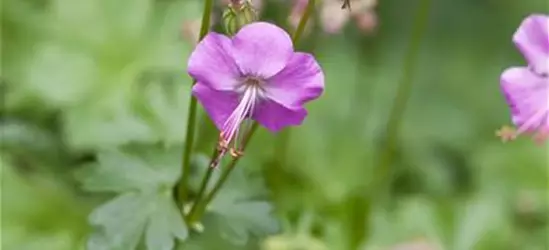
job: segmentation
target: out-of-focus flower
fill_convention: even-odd
[[[323,0],[320,11],[320,20],[322,28],[324,31],[330,34],[335,34],[341,31],[346,24],[351,20],[353,20],[359,29],[365,33],[370,33],[374,31],[377,26],[377,15],[375,12],[375,8],[377,4],[377,0],[350,0],[350,8],[342,9],[342,4],[341,0]],[[306,8],[308,0],[295,0],[289,19],[290,24],[294,27],[297,27],[298,23]]]
[[[232,38],[212,32],[205,37],[197,46],[189,58],[188,72],[197,82],[192,91],[221,132],[220,137],[219,157],[223,156],[229,147],[233,156],[237,157],[240,150],[239,144],[241,125],[247,120],[253,119],[274,133],[287,126],[302,124],[307,114],[303,104],[319,97],[322,93],[324,88],[324,76],[321,68],[312,55],[306,53],[294,52],[292,42],[288,34],[282,29],[272,24],[264,22],[257,22],[245,26]]]
[[[549,22],[549,17],[544,15],[530,15],[521,24],[513,37],[513,41],[528,63],[528,67],[512,67],[505,70],[500,77],[502,91],[510,107],[512,120],[517,129],[513,129],[509,127],[505,127],[498,131],[497,135],[501,137],[504,141],[515,139],[519,134],[532,134],[535,140],[541,143],[549,137]]]
[[[367,34],[373,31],[377,24],[377,16],[374,9],[377,4],[377,0],[350,0],[350,8],[343,10],[341,8],[341,1],[337,0],[325,0],[322,7],[320,15],[320,21],[325,32],[333,34],[339,32],[349,20],[353,19],[357,25],[357,27]]]

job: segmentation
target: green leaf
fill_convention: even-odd
[[[277,232],[279,226],[272,214],[272,206],[268,201],[254,200],[249,198],[254,195],[250,190],[258,191],[262,188],[254,188],[247,179],[243,172],[235,170],[232,174],[230,183],[227,184],[209,206],[208,210],[216,217],[221,236],[231,241],[235,244],[239,244],[243,245],[248,242],[250,234],[257,237],[265,236]]]
[[[99,104],[100,103],[86,105],[72,108],[64,113],[64,123],[66,124],[65,133],[68,142],[72,147],[81,148],[110,147],[131,142],[144,142],[154,140],[152,128],[148,127],[144,120],[134,115],[123,98],[119,105]]]
[[[145,243],[148,250],[173,250],[175,238],[182,240],[187,238],[188,232],[179,213],[168,192],[160,193],[140,193],[126,193],[119,196],[98,208],[89,216],[90,224],[100,229],[90,238],[88,245],[89,249],[122,249],[126,250],[136,249],[144,233],[145,238]]]
[[[98,158],[99,164],[87,167],[76,173],[78,178],[80,179],[85,190],[97,192],[111,191],[116,192],[157,190],[172,186],[178,178],[180,174],[178,148],[164,149],[152,147],[150,148],[138,148],[104,151],[98,154]]]
[[[97,208],[89,215],[89,222],[96,230],[87,243],[90,250],[102,249],[109,250],[115,249],[126,250],[136,249],[140,243],[143,235],[147,250],[169,250],[174,248],[174,239],[185,240],[188,236],[188,231],[178,210],[173,200],[171,190],[180,175],[179,158],[180,148],[142,147],[128,147],[124,149],[105,151],[99,154],[98,159],[99,165],[90,166],[77,173],[83,184],[83,188],[89,191],[112,191],[120,193],[118,196]]]
[[[95,149],[121,145],[130,142],[153,142],[161,140],[171,143],[179,143],[184,139],[190,79],[185,73],[186,56],[191,50],[191,45],[180,39],[181,20],[184,16],[181,10],[186,10],[187,1],[178,1],[159,5],[153,0],[116,1],[53,0],[39,30],[27,28],[24,33],[43,32],[43,38],[34,43],[18,46],[16,56],[25,53],[25,62],[8,64],[8,93],[9,109],[15,109],[28,106],[32,103],[34,109],[46,107],[60,112],[65,138],[69,146],[79,149]],[[151,73],[161,76],[154,79],[144,79]]]
[[[259,175],[253,175],[248,172],[248,169],[239,164],[230,174],[227,181],[213,200],[208,206],[204,221],[205,231],[214,230],[224,239],[229,241],[233,244],[242,246],[249,242],[250,234],[254,236],[259,237],[274,233],[278,230],[278,223],[271,213],[272,209],[271,203],[264,200],[253,199],[252,197],[259,197],[263,196],[265,192],[265,188]],[[194,174],[191,175],[191,188],[197,191],[203,176],[209,167],[207,157],[197,153],[193,158]],[[224,170],[222,166],[221,167],[213,172],[207,188],[210,192]]]

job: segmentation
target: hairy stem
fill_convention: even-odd
[[[427,27],[430,12],[431,0],[420,0],[412,26],[412,30],[407,52],[403,60],[403,73],[397,91],[389,117],[386,129],[386,139],[380,160],[377,176],[378,183],[374,183],[374,189],[382,195],[386,195],[389,190],[388,185],[390,184],[389,173],[393,155],[399,134],[399,130],[405,111],[406,105],[409,99],[415,75],[415,64],[420,53],[421,42]],[[381,187],[382,192],[379,191]]]
[[[188,196],[188,185],[190,174],[190,165],[193,147],[196,124],[196,111],[197,101],[195,97],[191,95],[191,97],[188,109],[187,124],[185,143],[182,154],[182,176],[177,185],[175,191],[176,196],[175,197],[178,207],[181,209]],[[203,39],[208,32],[210,26],[211,14],[213,6],[213,0],[205,0],[200,32],[199,37],[199,41]],[[197,84],[194,79],[192,85]]]

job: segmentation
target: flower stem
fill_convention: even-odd
[[[188,224],[193,225],[202,215],[205,211],[207,206],[213,199],[227,180],[229,175],[232,171],[236,165],[240,158],[241,157],[234,157],[231,161],[226,167],[220,178],[211,191],[206,197],[203,201],[198,199],[188,216]],[[242,151],[244,152],[250,140],[257,129],[259,125],[257,122],[254,122],[252,126],[248,132],[244,137],[242,143]]]
[[[188,194],[188,185],[190,174],[190,165],[194,140],[196,120],[196,111],[197,101],[195,97],[191,95],[191,97],[188,109],[187,124],[185,143],[182,154],[182,176],[175,189],[176,197],[176,202],[179,208],[182,208]],[[200,32],[199,35],[199,41],[205,37],[208,31],[210,26],[211,14],[213,6],[213,0],[205,0]],[[194,79],[192,85],[197,84]]]
[[[400,82],[389,117],[386,129],[386,140],[383,148],[376,179],[378,183],[374,183],[374,190],[381,195],[387,195],[389,182],[389,172],[393,154],[398,138],[400,125],[405,112],[406,105],[411,93],[414,77],[415,79],[415,67],[420,51],[422,39],[426,30],[428,22],[430,10],[431,0],[420,0],[414,20],[408,49],[403,61],[403,73]],[[378,192],[380,187],[382,192]]]
[[[196,213],[197,205],[202,199],[205,193],[207,186],[212,175],[215,169],[216,168],[210,167],[212,163],[216,158],[219,154],[219,150],[215,147],[210,161],[208,165],[208,168],[201,182],[199,190],[197,195],[195,199],[195,202],[188,214],[192,214]]]
[[[313,13],[315,8],[316,2],[316,0],[309,0],[304,13],[300,20],[300,21],[296,30],[293,34],[292,36],[292,40],[294,44],[294,47],[301,37],[304,31],[308,21],[310,17]]]
[[[231,161],[226,167],[220,178],[211,191],[202,202],[198,200],[193,207],[187,218],[188,225],[192,225],[199,220],[206,209],[208,204],[213,200],[221,188],[227,180],[230,174],[238,162],[241,157],[234,157]],[[305,12],[301,18],[296,30],[292,36],[292,40],[295,45],[302,35],[306,26],[308,20],[314,10],[316,0],[309,0],[307,7]],[[245,136],[242,143],[242,151],[244,152],[247,145],[249,141],[257,129],[259,125],[257,122],[254,122],[252,126],[248,132]]]

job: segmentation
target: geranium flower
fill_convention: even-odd
[[[526,18],[515,33],[513,37],[513,41],[528,63],[528,67],[511,67],[504,71],[501,76],[501,87],[505,97],[510,107],[512,120],[517,129],[513,129],[506,127],[498,131],[498,135],[504,140],[511,140],[524,133],[533,134],[535,139],[539,142],[545,141],[549,135],[549,26],[549,17],[545,15],[531,15]]]
[[[231,147],[233,152],[239,152],[238,143],[236,138],[240,138],[239,134],[241,125],[246,120],[253,119],[271,131],[276,132],[287,126],[300,125],[305,119],[307,112],[303,105],[307,102],[317,98],[322,94],[324,87],[324,76],[320,66],[311,54],[294,52],[291,38],[284,30],[272,24],[264,22],[257,22],[245,26],[232,38],[212,32],[207,35],[197,46],[189,58],[188,67],[188,72],[197,82],[192,91],[194,95],[203,106],[210,117],[221,132],[220,136],[221,156],[227,151],[227,147]]]

